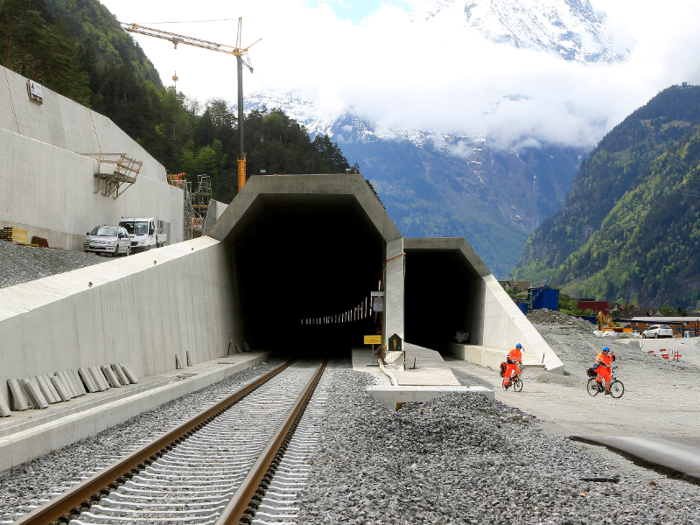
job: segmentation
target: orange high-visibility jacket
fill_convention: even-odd
[[[614,354],[610,353],[606,357],[601,351],[596,358],[596,363],[604,365],[608,367],[611,367],[611,363],[613,359],[613,355]]]
[[[521,351],[517,348],[514,348],[509,352],[508,357],[509,357],[511,362],[514,363],[522,364],[522,355]]]

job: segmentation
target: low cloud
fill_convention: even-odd
[[[607,13],[607,26],[619,49],[632,48],[630,59],[624,64],[588,66],[563,60],[547,53],[486,42],[477,35],[466,31],[458,17],[434,17],[428,22],[412,21],[404,6],[384,4],[357,25],[337,17],[329,5],[292,0],[269,0],[232,6],[219,0],[205,0],[198,2],[198,19],[244,17],[243,46],[263,37],[249,52],[256,73],[244,75],[245,93],[273,88],[291,92],[335,111],[350,110],[381,130],[410,129],[466,135],[497,137],[502,147],[542,143],[587,147],[595,145],[607,131],[665,87],[683,82],[700,84],[700,34],[695,27],[700,17],[700,2],[672,0],[662,3],[640,0],[595,0],[594,7]],[[180,78],[178,89],[203,100],[214,97],[236,100],[235,58],[181,45],[176,52],[165,42],[138,36],[139,41],[166,80],[176,69]],[[236,43],[235,22],[156,27],[217,42]],[[104,3],[125,21],[146,22],[164,18],[146,3],[132,5],[131,0],[109,0]],[[168,16],[181,20],[192,19],[191,10],[173,5]]]

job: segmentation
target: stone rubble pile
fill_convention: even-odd
[[[110,258],[102,257],[96,254],[73,251],[16,245],[6,241],[0,241],[0,288],[7,287],[96,264],[110,260]]]
[[[532,324],[548,324],[562,326],[573,326],[590,332],[596,329],[596,326],[588,321],[557,311],[545,309],[537,309],[526,315]]]
[[[628,523],[641,524],[700,524],[699,487],[682,481],[670,479],[658,484],[620,474],[610,464],[587,456],[579,445],[565,438],[549,436],[540,431],[530,415],[479,394],[452,394],[425,404],[408,404],[396,412],[389,411],[366,394],[367,376],[342,370],[335,373],[336,395],[330,399],[319,451],[313,463],[309,489],[302,495],[300,523],[311,524],[344,523],[358,525],[393,524],[586,524]]]

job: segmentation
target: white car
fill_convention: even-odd
[[[115,257],[121,254],[127,256],[131,253],[131,244],[129,235],[124,227],[101,225],[96,227],[90,232],[88,232],[83,244],[83,250],[86,252],[101,253],[105,253]]]
[[[673,337],[673,330],[667,325],[653,325],[646,329],[642,334],[642,338],[652,338]]]

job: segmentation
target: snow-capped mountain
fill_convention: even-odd
[[[363,175],[370,180],[404,236],[465,236],[495,275],[505,276],[517,261],[527,237],[543,220],[558,211],[587,150],[533,142],[537,147],[505,147],[501,137],[378,127],[381,116],[368,117],[360,114],[350,104],[322,105],[278,90],[246,96],[246,109],[280,109],[304,126],[311,135],[325,134],[336,142],[351,165],[357,162]],[[605,15],[594,10],[588,0],[427,0],[410,14],[414,24],[430,24],[442,17],[464,21],[463,28],[486,40],[557,55],[560,59],[589,64],[602,63],[613,64],[625,61],[630,50],[617,50],[605,27]],[[527,103],[528,97],[513,93],[501,96],[511,103]],[[524,143],[531,137],[523,137],[515,143]],[[486,107],[484,113],[494,110]]]
[[[528,48],[555,53],[563,59],[589,63],[611,63],[625,61],[629,57],[630,49],[616,49],[615,42],[605,26],[605,14],[594,10],[589,0],[429,0],[414,9],[411,14],[413,21],[424,21],[440,16],[463,18],[465,29],[479,33],[492,42],[508,44],[520,48]]]
[[[425,237],[465,236],[495,275],[505,277],[517,260],[527,237],[543,220],[557,212],[585,153],[580,149],[552,146],[514,150],[497,148],[492,137],[429,133],[416,130],[393,130],[382,133],[376,131],[369,122],[348,110],[319,108],[312,102],[278,92],[267,92],[247,96],[245,102],[247,110],[280,109],[306,127],[311,135],[326,134],[336,142],[351,165],[357,162],[364,177],[370,180],[394,221],[405,236]]]

